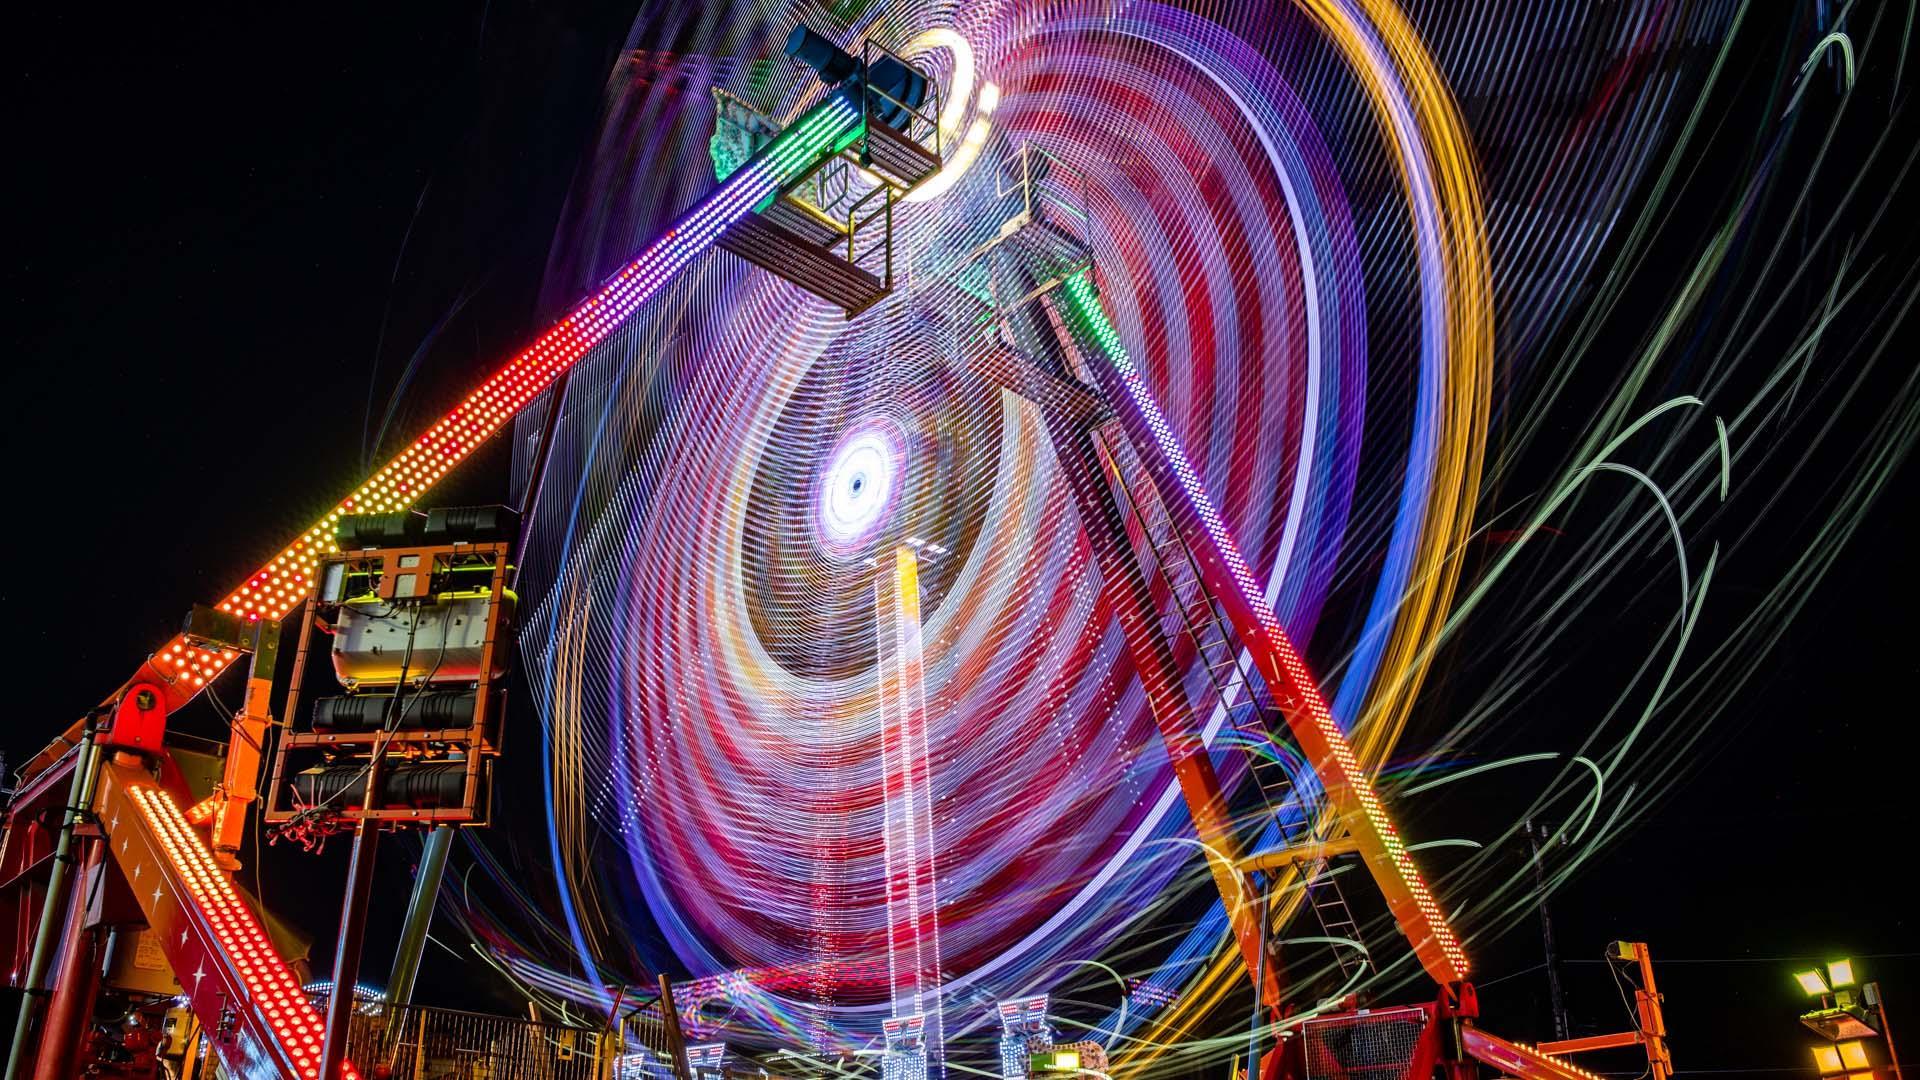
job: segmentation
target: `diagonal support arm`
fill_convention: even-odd
[[[1163,498],[1176,527],[1199,557],[1204,584],[1225,609],[1273,695],[1293,735],[1326,790],[1329,801],[1352,837],[1401,930],[1428,974],[1443,986],[1466,980],[1469,962],[1329,707],[1312,674],[1264,600],[1263,592],[1102,306],[1089,270],[1083,270],[1046,298],[1075,337],[1090,374],[1109,401]]]

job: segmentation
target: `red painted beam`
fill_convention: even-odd
[[[1600,1080],[1599,1075],[1545,1053],[1537,1047],[1500,1038],[1476,1027],[1462,1025],[1461,1031],[1461,1048],[1471,1057],[1520,1080]]]
[[[259,917],[218,865],[202,837],[188,824],[177,799],[140,768],[104,762],[94,805],[112,858],[126,878],[191,1007],[230,1074],[261,1080],[317,1080],[323,1024],[295,977],[276,952]],[[350,1066],[347,1080],[359,1080]]]

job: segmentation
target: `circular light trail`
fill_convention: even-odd
[[[1114,325],[1291,638],[1309,643],[1370,762],[1383,755],[1420,675],[1408,656],[1432,630],[1404,599],[1414,587],[1442,610],[1447,552],[1474,494],[1465,479],[1483,417],[1457,407],[1484,385],[1486,352],[1462,288],[1453,206],[1430,190],[1444,143],[1421,108],[1438,84],[1401,54],[1414,46],[1380,3],[1286,6],[1246,19],[1156,3],[1045,2],[941,7],[885,0],[840,36],[899,44],[959,93],[941,103],[950,161],[939,196],[895,207],[896,293],[853,322],[785,282],[722,257],[701,267],[578,372],[524,570],[529,602],[522,648],[550,735],[553,853],[569,896],[563,915],[595,930],[578,958],[531,948],[518,972],[576,970],[601,987],[640,963],[607,941],[657,938],[743,1026],[822,1045],[859,1045],[887,1005],[887,716],[875,574],[897,545],[917,541],[926,752],[941,953],[951,996],[1017,992],[1065,959],[1113,948],[1191,865],[1180,795],[1086,549],[1074,503],[1036,406],[985,383],[966,361],[991,281],[968,262],[1007,221],[1009,163],[1028,145],[1057,161],[1054,211],[1084,233]],[[789,29],[784,12],[744,4],[715,19],[729,34],[705,56],[662,52],[678,31],[643,20],[555,269],[579,277],[709,185],[707,87],[747,96],[774,118],[796,116],[819,88],[789,66],[733,63]],[[1259,755],[1300,770],[1294,747],[1250,745],[1219,706],[1197,719],[1224,761]],[[1153,961],[1170,994],[1202,967],[1218,936],[1203,926]],[[1176,660],[1199,685],[1193,648],[1174,640]]]
[[[866,421],[846,434],[833,453],[819,481],[815,525],[825,546],[840,553],[857,551],[873,540],[887,519],[894,502],[900,450],[896,439],[890,437],[884,421]]]

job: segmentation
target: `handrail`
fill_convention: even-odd
[[[926,71],[897,53],[868,39],[863,41],[861,55],[863,128],[860,140],[864,157],[869,142],[874,112],[873,99],[877,97],[901,109],[911,117],[930,126],[933,145],[931,149],[935,159],[944,161],[944,146],[940,123],[942,96],[939,82]],[[864,76],[871,68],[875,53],[893,60],[922,77],[928,86],[931,112],[927,112],[927,106],[915,107],[873,86]],[[902,136],[926,149],[925,136],[914,136],[910,130],[913,126],[910,121],[905,129],[897,129]]]
[[[892,262],[892,209],[895,199],[892,185],[883,183],[852,203],[847,209],[847,263],[860,268],[863,260],[877,249],[884,252],[883,272],[879,275],[887,288],[891,289],[893,283]],[[858,239],[861,230],[874,222],[876,218],[884,218],[884,226],[879,240],[871,242],[864,249],[859,246]],[[876,197],[880,198],[880,205],[862,217],[860,213],[862,208]]]
[[[1003,198],[1020,190],[1027,211],[1031,214],[1037,200],[1043,199],[1083,222],[1091,222],[1090,213],[1085,207],[1091,187],[1084,172],[1030,141],[1023,141],[1019,149],[1004,162],[996,174],[996,196]],[[1049,164],[1039,178],[1035,178],[1033,160],[1036,156]],[[1062,173],[1072,178],[1071,183],[1047,182]],[[1008,178],[1017,170],[1018,179],[1009,186]]]

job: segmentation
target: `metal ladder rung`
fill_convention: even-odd
[[[1221,704],[1226,702],[1229,689],[1238,684],[1247,691],[1244,703],[1228,709],[1228,719],[1238,729],[1263,735],[1284,728],[1284,719],[1276,714],[1281,705],[1278,701],[1263,702],[1256,696],[1252,679],[1240,662],[1236,636],[1217,599],[1208,590],[1196,559],[1156,496],[1149,498],[1137,495],[1137,472],[1121,467],[1118,477],[1121,497],[1139,524],[1152,564],[1145,569],[1158,576],[1168,589],[1181,631],[1194,643],[1197,659]],[[1314,841],[1313,824],[1303,808],[1290,819],[1280,812],[1299,799],[1293,779],[1283,763],[1255,753],[1249,766],[1252,777],[1284,842],[1290,846]],[[1327,873],[1323,863],[1299,867],[1305,900],[1325,936],[1359,941],[1359,927],[1336,880]],[[1351,948],[1333,947],[1335,961],[1344,976],[1351,977],[1366,958]]]
[[[1205,668],[1208,672],[1217,674],[1230,673],[1230,678],[1238,678],[1243,675],[1236,659],[1231,658],[1217,663],[1205,663]]]

